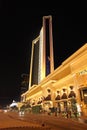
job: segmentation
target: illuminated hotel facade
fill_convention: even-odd
[[[22,94],[21,96],[22,102],[29,102],[32,107],[41,105],[43,110],[48,111],[49,111],[49,108],[59,108],[57,109],[61,112],[65,111],[66,106],[67,108],[72,110],[73,108],[72,100],[75,101],[76,107],[77,107],[77,111],[82,114],[87,116],[87,43],[78,50],[63,62],[62,63],[58,68],[54,70],[53,46],[52,31],[52,17],[50,16],[44,16],[43,19],[43,26],[40,32],[40,34],[32,43],[32,50],[31,59],[30,72],[29,87],[28,91]],[[46,41],[47,43],[46,36],[46,22],[48,22],[49,27],[48,32],[49,30],[49,48],[49,52],[48,55],[46,50],[47,48]],[[49,57],[49,62],[50,62],[48,67],[49,71],[48,75],[47,72],[47,66],[46,61],[47,63],[46,57]],[[38,53],[34,52],[36,43],[37,44],[36,51],[37,49]],[[33,65],[36,65],[36,71],[34,68],[35,66]],[[35,56],[38,57],[35,60]]]

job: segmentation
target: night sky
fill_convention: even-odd
[[[0,105],[7,103],[11,103],[13,99],[17,101],[20,100],[21,86],[21,75],[24,73],[29,74],[30,60],[31,48],[32,40],[36,38],[39,34],[39,32],[42,26],[42,17],[48,15],[52,15],[53,35],[54,53],[55,69],[67,58],[71,55],[83,45],[87,42],[87,28],[86,11],[85,4],[83,10],[81,5],[76,6],[69,10],[70,9],[63,8],[61,5],[61,9],[59,6],[50,8],[46,7],[40,8],[40,6],[37,8],[36,6],[35,8],[31,6],[31,7],[20,8],[14,5],[14,6],[10,8],[11,4],[7,3],[3,4],[0,4]]]

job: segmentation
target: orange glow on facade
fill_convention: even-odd
[[[28,92],[21,95],[21,97],[24,99],[26,96],[26,101],[27,103],[29,99],[30,100],[34,101],[34,105],[41,105],[44,110],[45,108],[48,112],[50,107],[54,107],[60,110],[61,114],[64,110],[65,111],[66,106],[67,108],[73,111],[72,105],[72,101],[74,100],[76,101],[77,111],[87,116],[87,43],[79,49],[62,63],[58,68],[54,70],[54,65],[52,64],[53,60],[53,43],[50,44],[50,49],[51,67],[51,72],[49,75],[45,76],[45,69],[46,65],[45,60],[46,56],[44,52],[46,48],[45,47],[45,36],[43,36],[43,57],[42,73],[41,73],[43,78],[41,78],[41,80],[39,84],[34,87],[31,87],[31,88]],[[40,104],[37,104],[39,100],[41,100]],[[52,36],[51,38],[50,42],[52,40]],[[45,23],[44,21],[44,25],[45,27]],[[47,18],[49,17],[44,17]],[[32,106],[32,101],[31,104]],[[51,53],[52,51],[52,55]],[[43,31],[44,33],[44,30]],[[47,91],[48,90],[50,91]]]

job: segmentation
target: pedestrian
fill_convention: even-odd
[[[68,112],[66,112],[66,116],[68,119]]]
[[[68,114],[71,119],[71,110],[70,111],[69,109]]]
[[[75,116],[76,119],[77,117],[77,111],[75,109],[74,112],[73,112]]]

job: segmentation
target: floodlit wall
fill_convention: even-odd
[[[26,99],[30,100],[30,99],[34,100],[36,106],[39,100],[42,100],[42,106],[45,108],[43,109],[47,108],[49,111],[49,107],[53,107],[52,106],[56,107],[60,106],[61,112],[62,110],[63,112],[65,103],[70,107],[72,96],[74,95],[75,97],[76,103],[77,101],[78,111],[79,111],[85,115],[87,115],[87,44],[86,44],[78,50],[72,55],[63,62],[54,72],[49,75],[35,87],[30,90],[27,95],[25,94],[23,95],[26,95]],[[51,95],[51,97],[49,101],[47,97],[48,95]],[[70,94],[73,89],[73,95],[71,94]],[[46,99],[48,100],[44,100],[44,98]],[[59,97],[56,96],[60,95],[59,96]],[[37,101],[35,100],[36,98],[37,100]],[[65,93],[65,97],[64,95]],[[69,96],[71,95],[71,97]],[[59,98],[60,96],[60,100]],[[49,90],[51,91],[48,91]]]

